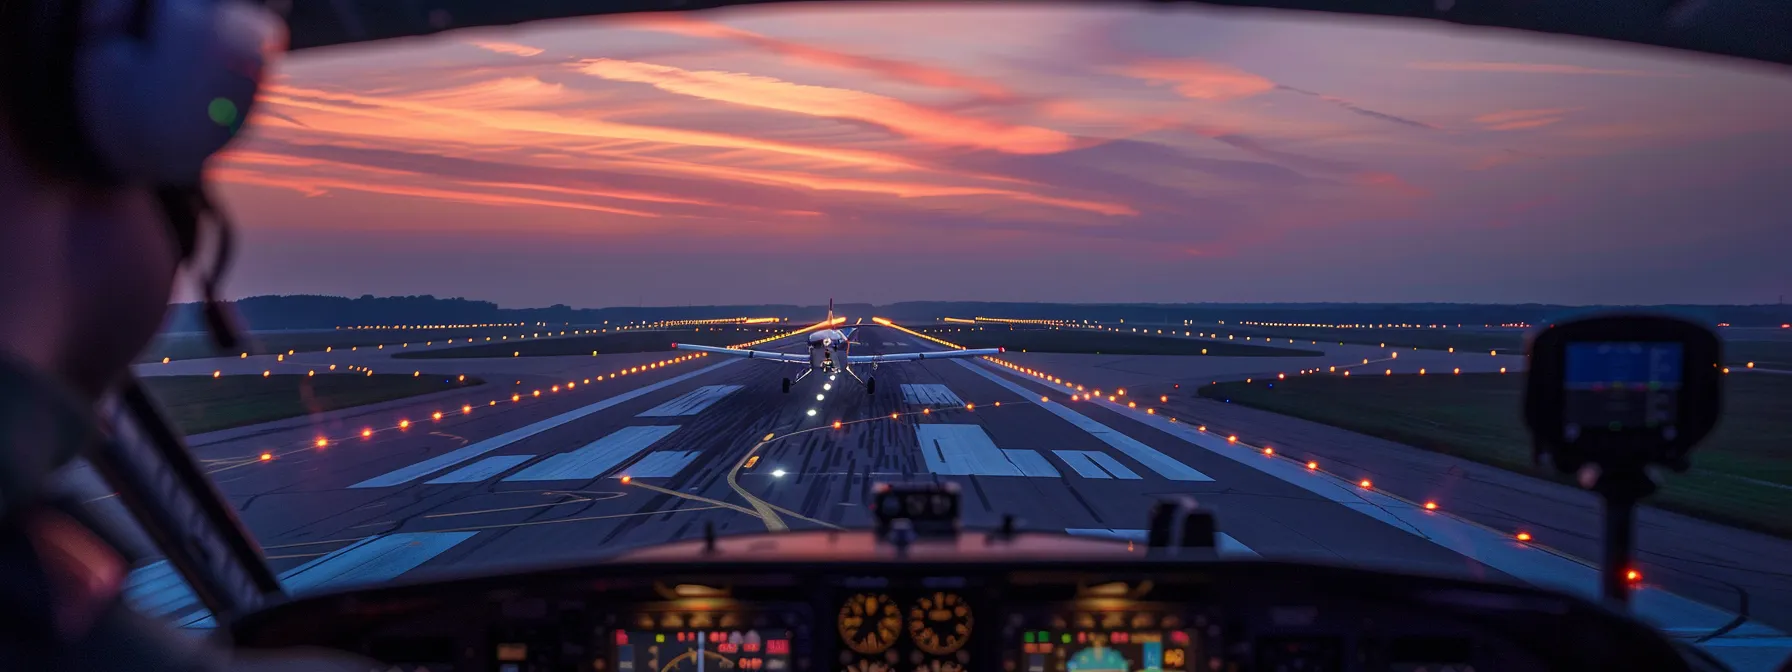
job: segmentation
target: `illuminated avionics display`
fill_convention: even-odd
[[[1190,634],[1182,630],[1116,631],[1073,631],[1030,630],[1022,633],[1021,660],[1023,672],[1152,672],[1190,669],[1188,661],[1197,658]]]
[[[751,629],[744,630],[615,631],[611,648],[615,672],[692,672],[753,671],[786,672],[791,670],[792,636],[787,629]]]

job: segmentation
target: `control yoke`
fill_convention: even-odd
[[[1689,469],[1689,451],[1715,427],[1721,407],[1721,340],[1709,329],[1676,317],[1610,313],[1550,325],[1532,336],[1527,346],[1528,370],[1524,393],[1523,417],[1534,440],[1534,459],[1576,477],[1581,486],[1599,493],[1605,503],[1602,587],[1605,598],[1620,605],[1628,602],[1627,575],[1631,568],[1635,505],[1657,488],[1648,468],[1661,466],[1679,473]]]

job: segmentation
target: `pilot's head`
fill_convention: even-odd
[[[201,0],[0,0],[0,352],[58,377],[83,393],[95,396],[119,375],[150,339],[163,319],[180,262],[191,251],[196,225],[189,221],[183,234],[171,215],[194,202],[202,161],[226,143],[237,128],[217,124],[219,108],[230,104],[246,114],[269,43],[285,41],[277,17],[243,3]]]

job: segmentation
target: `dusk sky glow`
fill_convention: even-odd
[[[1413,24],[1126,7],[1048,5],[802,6],[545,23],[306,52],[290,56],[267,87],[244,138],[211,171],[244,234],[229,293],[430,294],[489,300],[506,307],[790,303],[967,300],[1104,302],[1417,301],[1601,303],[1771,303],[1792,288],[1792,71],[1615,44]]]

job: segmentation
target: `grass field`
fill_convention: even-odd
[[[482,343],[471,346],[404,352],[394,355],[398,359],[423,359],[558,356],[588,356],[595,352],[602,354],[669,351],[673,342],[702,345],[725,346],[755,340],[790,329],[786,327],[775,327],[762,330],[730,327],[705,327],[680,330],[646,330],[546,339]]]
[[[1279,357],[1320,356],[1321,352],[1301,349],[1261,346],[1225,341],[1219,342],[1141,334],[1079,329],[1038,329],[980,325],[980,327],[930,327],[916,330],[971,348],[1004,347],[1011,351],[1089,354],[1225,356],[1242,357]]]
[[[1442,329],[1337,329],[1294,327],[1223,326],[1193,328],[1188,329],[1216,329],[1222,334],[1265,336],[1303,341],[1377,345],[1384,343],[1391,347],[1443,350],[1484,351],[1497,350],[1504,354],[1523,354],[1526,333],[1520,329],[1498,330]],[[1751,361],[1764,368],[1792,369],[1792,340],[1732,340],[1725,342],[1724,361],[1739,366]]]
[[[423,343],[452,339],[461,343],[463,339],[508,336],[515,341],[520,335],[569,333],[589,327],[563,326],[550,331],[545,328],[513,327],[383,330],[268,331],[247,334],[255,348],[244,348],[236,352],[221,353],[216,350],[208,336],[200,333],[160,334],[143,353],[138,362],[159,362],[165,357],[176,360],[222,356],[234,356],[245,350],[254,354],[323,351],[326,347],[343,348],[384,344]]]
[[[479,385],[482,381],[468,375],[463,382],[454,377],[431,376],[330,374],[314,376],[287,375],[271,376],[149,376],[142,379],[149,393],[160,402],[178,428],[189,435],[441,391]]]
[[[1249,384],[1237,382],[1201,387],[1200,395],[1311,420],[1423,448],[1532,474],[1541,473],[1531,465],[1531,443],[1520,418],[1522,375],[1479,374],[1455,376],[1312,376],[1279,381],[1272,388],[1264,381]],[[1733,374],[1726,377],[1724,416],[1718,427],[1693,454],[1693,470],[1668,476],[1652,505],[1782,536],[1792,536],[1792,477],[1792,397],[1792,376],[1765,374]]]

